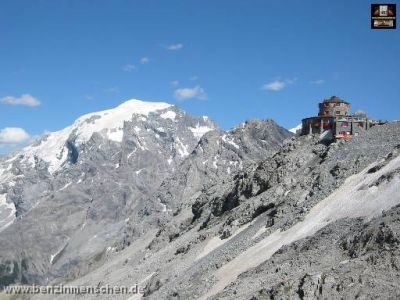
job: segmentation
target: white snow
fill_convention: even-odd
[[[201,137],[206,133],[215,129],[207,126],[200,126],[199,122],[196,126],[197,127],[189,127],[189,130],[193,133],[194,137],[200,140]]]
[[[302,125],[300,122],[300,124],[293,128],[289,129],[289,131],[295,134],[302,129]]]
[[[51,254],[50,259],[50,264],[52,264],[54,260],[55,257],[64,250],[65,246],[65,244],[62,248],[55,253],[53,254]],[[68,239],[67,242],[69,239],[68,237]]]
[[[136,171],[135,170],[136,175],[138,175],[142,172],[144,168],[142,168],[140,169]]]
[[[166,212],[167,211],[167,207],[164,203],[160,203],[162,207],[162,212]]]
[[[218,167],[217,163],[218,161],[218,156],[216,156],[218,155],[214,156],[213,163],[212,164],[215,169],[219,168]]]
[[[135,148],[134,150],[127,155],[127,159],[128,159],[135,153],[137,149]]]
[[[7,183],[8,181],[9,185],[11,183],[13,178],[17,177],[10,172],[6,172],[8,171],[8,166],[6,169],[2,168],[0,168],[0,183]]]
[[[51,265],[53,261],[57,254],[56,252],[54,255],[53,253],[50,257],[50,263]]]
[[[400,180],[399,176],[393,178],[390,183],[381,183],[378,187],[374,185],[374,182],[383,175],[400,168],[400,156],[391,161],[385,166],[376,172],[371,174],[366,173],[373,166],[371,165],[361,172],[348,178],[343,185],[326,198],[313,207],[302,222],[296,224],[286,231],[277,230],[259,242],[242,253],[225,265],[216,271],[215,275],[218,281],[201,299],[205,299],[217,293],[236,279],[238,275],[248,270],[257,266],[267,260],[278,250],[283,246],[294,242],[298,240],[314,234],[320,229],[332,222],[342,218],[348,217],[352,218],[361,217],[371,218],[392,207],[400,203]]]
[[[123,128],[121,127],[117,128],[114,128],[114,130],[108,130],[107,135],[108,139],[119,142],[121,142],[123,138]]]
[[[166,204],[160,201],[162,200],[158,198],[159,203],[162,207],[162,212],[171,212],[172,210],[173,209],[168,209]]]
[[[77,182],[77,184],[81,183],[83,180],[84,179],[80,178],[79,179]]]
[[[170,166],[173,161],[173,159],[171,156],[167,161]]]
[[[175,120],[176,116],[176,113],[173,111],[168,111],[166,112],[161,114],[160,117],[164,119],[168,119]]]
[[[71,185],[73,183],[71,182],[70,182],[66,184],[61,188],[56,191],[57,192],[61,191],[65,189]]]
[[[233,139],[228,138],[226,134],[225,133],[222,137],[222,140],[226,143],[230,144],[236,148],[237,149],[241,148],[239,146],[239,145],[236,144]]]
[[[181,157],[184,157],[189,155],[188,148],[188,146],[183,144],[179,138],[177,138],[176,141],[176,148],[178,152]]]
[[[139,139],[137,139],[139,146],[139,148],[142,150],[147,150],[147,146],[145,140],[137,138]]]
[[[2,231],[6,228],[13,223],[16,218],[15,215],[16,211],[14,203],[7,203],[6,198],[6,194],[0,194],[0,232]]]
[[[48,134],[45,141],[43,141],[38,145],[31,145],[26,147],[21,151],[25,158],[29,163],[34,164],[34,157],[36,156],[49,163],[49,169],[50,173],[54,173],[58,169],[60,168],[67,158],[68,154],[68,151],[65,145],[69,137],[73,130],[73,126],[69,126],[62,130]]]
[[[146,102],[134,99],[132,100],[128,100],[117,107],[112,109],[94,113],[87,114],[79,118],[74,124],[78,129],[77,136],[78,134],[78,142],[86,142],[94,132],[100,132],[104,130],[107,132],[117,129],[122,130],[124,121],[131,120],[133,114],[147,116],[152,112],[159,110],[165,109],[171,106],[170,104],[159,102]],[[122,135],[118,134],[111,134],[108,135],[109,139],[119,142],[122,142]],[[95,119],[89,123],[86,121],[92,118]]]
[[[75,142],[78,146],[88,141],[94,132],[101,133],[104,137],[116,142],[122,142],[124,121],[131,121],[133,114],[142,115],[142,119],[145,120],[149,113],[165,109],[172,106],[170,104],[161,102],[146,102],[133,99],[125,102],[115,108],[103,111],[87,114],[80,117],[70,126],[56,132],[49,133],[46,140],[35,146],[31,145],[23,149],[22,154],[26,155],[26,160],[33,164],[35,156],[39,157],[49,163],[49,172],[53,173],[62,166],[68,156],[68,151],[65,145],[70,135],[74,132],[76,136]]]

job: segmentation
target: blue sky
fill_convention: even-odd
[[[318,100],[333,95],[337,95],[351,102],[354,110],[362,108],[373,117],[383,119],[400,119],[400,62],[400,30],[370,30],[370,1],[329,1],[205,0],[88,1],[82,0],[36,1],[2,0],[0,7],[0,153],[5,153],[18,146],[17,139],[27,139],[23,132],[6,132],[4,128],[21,128],[30,136],[37,136],[46,131],[58,130],[70,124],[82,114],[113,107],[128,99],[159,100],[175,104],[192,114],[208,115],[223,128],[228,129],[249,118],[272,118],[284,127],[291,128],[298,124],[302,118],[316,114]],[[10,135],[16,133],[14,144]]]

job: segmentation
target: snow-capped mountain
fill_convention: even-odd
[[[1,220],[0,230],[11,224],[16,215],[20,216],[36,206],[42,197],[57,189],[53,180],[55,174],[65,168],[78,164],[84,164],[85,158],[92,159],[95,152],[105,148],[110,148],[114,155],[112,167],[130,163],[134,159],[145,170],[146,162],[140,162],[142,157],[157,154],[172,167],[188,156],[202,136],[209,131],[217,129],[216,125],[206,117],[192,117],[170,104],[159,102],[146,102],[138,100],[129,100],[115,108],[103,111],[87,114],[79,118],[71,125],[59,131],[49,133],[33,144],[7,157],[2,158],[0,162],[0,193],[1,197],[0,208],[1,217],[9,214]],[[79,181],[80,179],[70,178],[69,181]],[[110,162],[106,158],[102,165]]]
[[[129,100],[114,109],[87,114],[79,118],[71,125],[59,131],[50,133],[31,145],[0,160],[0,231],[0,267],[13,268],[15,262],[21,271],[23,261],[34,269],[40,268],[40,272],[27,272],[23,275],[30,280],[43,282],[55,277],[71,277],[75,267],[86,269],[93,256],[105,247],[125,246],[133,238],[129,228],[135,227],[135,235],[141,236],[148,230],[153,230],[173,217],[173,213],[189,200],[173,196],[175,186],[179,194],[189,192],[190,197],[211,180],[232,176],[246,164],[246,160],[255,159],[276,147],[290,134],[270,121],[251,122],[238,129],[227,132],[222,131],[207,117],[191,116],[175,106],[166,103]],[[16,240],[15,230],[24,230],[22,244]],[[16,244],[23,248],[34,247],[36,251],[26,252],[16,251]],[[191,179],[185,172],[187,166],[193,166],[194,161],[197,167],[190,169]],[[184,176],[187,183],[184,187],[178,176]]]
[[[300,124],[293,128],[289,129],[289,131],[295,134],[301,131],[302,127],[302,126],[301,122]]]
[[[49,172],[53,173],[59,169],[67,160],[69,151],[68,146],[68,142],[73,142],[76,148],[89,141],[94,133],[98,133],[108,140],[121,143],[123,138],[124,121],[132,121],[133,116],[138,117],[141,121],[146,121],[150,114],[153,117],[157,116],[162,119],[177,122],[175,108],[171,104],[160,102],[146,102],[138,100],[128,100],[115,108],[98,112],[86,114],[79,118],[71,125],[59,131],[47,134],[38,142],[23,149],[18,155],[23,155],[27,161],[34,165],[35,158],[40,159],[49,164]],[[214,124],[206,119],[203,119],[193,127],[189,127],[196,139],[198,139],[205,133],[216,128]]]

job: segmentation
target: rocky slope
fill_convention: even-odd
[[[39,155],[27,160],[27,150],[2,161],[2,180],[3,210],[6,217],[0,237],[0,283],[35,282],[39,283],[102,286],[107,284],[130,286],[137,284],[144,288],[143,299],[303,299],[326,298],[395,298],[400,292],[397,282],[399,278],[400,178],[400,122],[375,127],[351,140],[328,143],[317,136],[294,137],[271,120],[246,122],[227,132],[220,130],[207,118],[190,116],[172,106],[153,108],[151,112],[143,113],[133,109],[123,123],[121,136],[116,142],[109,134],[114,125],[104,125],[100,131],[96,128],[81,143],[80,122],[63,144],[69,155],[59,155],[62,163],[53,164]],[[109,295],[85,295],[85,299],[108,299]],[[140,299],[140,295],[113,295],[120,299]],[[33,299],[54,299],[55,295],[38,295]],[[58,295],[57,299],[71,299],[66,295]],[[10,216],[15,212],[18,218],[14,222]]]
[[[0,285],[16,283],[47,283],[57,279],[69,280],[80,276],[101,265],[110,252],[119,251],[149,232],[156,231],[169,221],[182,204],[182,195],[167,199],[170,194],[162,194],[163,186],[170,185],[170,191],[182,187],[182,181],[178,185],[170,179],[173,174],[188,175],[188,167],[198,179],[188,191],[202,190],[204,173],[211,167],[210,180],[217,177],[222,165],[226,167],[225,172],[232,173],[242,168],[246,161],[260,157],[278,146],[290,134],[271,121],[251,121],[230,132],[224,132],[206,117],[193,117],[169,104],[130,100],[116,108],[83,116],[72,125],[58,132],[48,134],[36,143],[1,160],[0,168],[0,221]],[[212,155],[215,159],[205,163],[203,158]],[[203,147],[202,157],[194,154]],[[208,132],[209,138],[198,142]]]

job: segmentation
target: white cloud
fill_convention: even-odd
[[[143,64],[148,64],[150,61],[151,60],[147,57],[143,57],[140,59],[140,63]]]
[[[0,146],[5,145],[13,145],[25,142],[29,140],[30,136],[24,129],[16,127],[7,127],[5,128],[0,130]]]
[[[175,87],[179,85],[179,81],[177,80],[173,80],[175,81],[171,81],[171,85]]]
[[[283,89],[288,85],[293,84],[297,81],[297,78],[288,78],[290,79],[280,80],[281,79],[274,80],[265,84],[261,87],[262,90],[273,91],[279,91]]]
[[[122,69],[123,71],[127,72],[131,72],[136,69],[135,65],[131,64],[127,64],[123,66]]]
[[[183,44],[179,43],[177,44],[173,44],[165,46],[166,49],[169,50],[174,51],[179,50],[183,48]]]
[[[287,85],[284,81],[276,80],[265,84],[261,87],[262,90],[275,91],[279,91],[283,89]]]
[[[324,81],[326,80],[320,79],[316,80],[310,81],[311,84],[320,85],[326,82]]]
[[[190,77],[189,80],[193,81],[197,81],[199,78],[199,77],[195,75],[195,76]]]
[[[206,95],[204,89],[197,85],[198,86],[196,86],[192,88],[180,88],[175,90],[174,95],[177,100],[182,101],[184,100],[193,98],[202,100],[206,99]]]
[[[19,97],[11,96],[7,96],[0,99],[0,102],[4,104],[13,105],[19,105],[33,107],[39,106],[41,103],[38,99],[29,94],[24,94]]]

